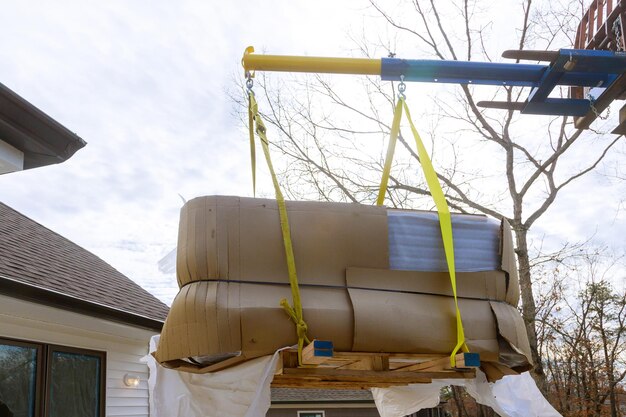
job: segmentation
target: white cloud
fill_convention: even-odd
[[[0,50],[0,81],[86,140],[89,144],[66,163],[0,177],[0,193],[4,202],[90,250],[164,300],[170,300],[177,290],[174,277],[158,271],[157,262],[175,246],[181,194],[186,199],[209,194],[251,195],[247,135],[232,114],[233,107],[225,91],[233,86],[233,78],[242,71],[239,62],[244,49],[248,44],[275,54],[344,55],[354,46],[346,36],[347,27],[360,28],[366,3],[356,0],[303,2],[280,0],[260,2],[240,1],[77,1],[64,0],[53,2],[26,1],[6,3],[0,16],[0,36],[4,45]],[[589,198],[583,205],[576,193],[569,193],[540,227],[572,236],[586,236],[590,227],[606,228],[606,218],[596,226],[589,224],[607,205]],[[608,240],[621,239],[614,222],[602,236]],[[265,184],[260,194],[269,194],[270,188]],[[584,221],[568,220],[584,215]]]
[[[0,19],[0,35],[4,41],[0,53],[0,81],[86,140],[89,144],[66,163],[0,177],[0,190],[4,202],[92,251],[166,301],[177,291],[174,279],[159,272],[156,263],[175,245],[181,194],[187,199],[206,194],[251,195],[251,190],[246,135],[232,115],[232,104],[225,93],[241,68],[239,63],[244,48],[250,44],[279,53],[312,51],[339,55],[337,39],[342,36],[348,2],[341,6],[327,2],[311,4],[278,0],[260,3],[247,2],[154,1],[132,2],[121,1],[103,2],[64,1],[58,2],[16,2],[6,5]]]

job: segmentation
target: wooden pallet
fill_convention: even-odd
[[[281,362],[272,382],[272,387],[343,389],[367,389],[375,387],[386,387],[419,383],[430,383],[434,379],[470,379],[475,377],[476,369],[480,367],[490,380],[500,379],[504,375],[517,374],[516,372],[498,363],[495,355],[479,355],[475,353],[461,353],[456,356],[456,368],[450,368],[450,360],[449,355],[346,352],[334,352],[330,341],[314,341],[303,350],[303,364],[299,367],[296,349],[285,350],[281,352]]]

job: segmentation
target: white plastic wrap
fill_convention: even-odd
[[[389,210],[387,212],[388,221],[389,257],[390,269],[424,271],[448,271],[437,212]],[[454,214],[452,220],[456,268],[458,272],[471,272],[499,270],[501,263],[499,254],[500,244],[500,221],[483,216]]]
[[[193,374],[165,368],[158,364],[151,354],[146,357],[149,369],[150,413],[151,417],[265,417],[271,402],[270,386],[279,357],[279,350],[274,355],[253,359],[237,366],[216,373],[204,374]],[[159,336],[153,336],[150,343],[150,352],[155,352]]]
[[[439,395],[441,388],[450,385],[464,386],[469,394],[479,403],[489,406],[502,417],[562,417],[543,396],[528,372],[515,376],[507,376],[494,383],[489,383],[481,371],[477,370],[476,378],[464,380],[455,379],[445,380],[437,380],[429,384],[419,384],[397,387],[372,389],[373,396],[381,417],[404,417],[425,408],[434,407],[439,404]]]

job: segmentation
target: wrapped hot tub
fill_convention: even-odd
[[[436,213],[343,203],[311,202],[287,202],[292,238],[304,313],[311,338],[333,341],[336,351],[445,354],[451,352],[456,343],[455,309]],[[177,258],[177,277],[180,288],[164,326],[155,356],[164,366],[198,372],[209,372],[245,360],[272,353],[279,348],[297,343],[294,326],[279,304],[280,299],[291,297],[276,200],[217,196],[207,196],[188,201],[181,211]],[[467,345],[473,352],[488,353],[502,364],[517,370],[526,370],[530,365],[530,352],[523,322],[516,308],[520,296],[509,225],[483,216],[452,214],[457,274],[457,289]]]

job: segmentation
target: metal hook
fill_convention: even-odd
[[[248,95],[254,95],[253,89],[254,83],[252,76],[253,75],[249,72],[246,72],[246,86]]]
[[[398,86],[398,95],[404,99],[406,98],[405,94],[404,94],[406,90],[406,85],[404,82],[404,75],[400,75],[400,82]]]

